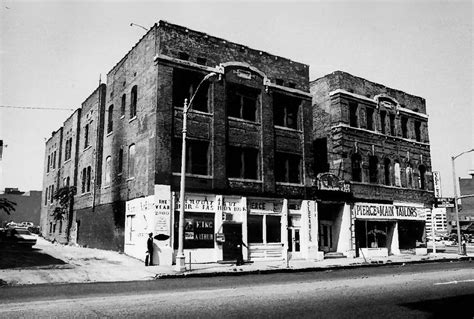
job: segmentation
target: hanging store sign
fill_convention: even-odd
[[[418,220],[422,221],[425,220],[425,210],[423,207],[395,205],[384,204],[362,203],[356,203],[353,208],[353,212],[356,219],[374,219],[397,220]]]
[[[269,201],[254,199],[248,201],[248,208],[250,211],[250,213],[263,214],[280,214],[282,210],[282,204],[281,202],[273,201]]]
[[[440,172],[438,171],[433,171],[432,174],[433,178],[433,182],[434,194],[436,198],[440,198],[442,196],[441,189]]]
[[[348,193],[351,191],[350,188],[350,184],[344,181],[345,180],[340,180],[336,175],[328,173],[320,173],[317,177],[317,188],[320,190],[334,191],[338,191]]]
[[[440,208],[454,208],[454,198],[435,198],[435,207]]]
[[[214,195],[207,196],[203,195],[195,195],[191,194],[185,196],[185,208],[184,206],[185,211],[194,212],[215,212],[216,202]],[[176,210],[180,210],[181,204],[180,206],[179,195],[176,198]]]

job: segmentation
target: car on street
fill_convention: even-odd
[[[30,248],[36,244],[37,240],[36,236],[31,233],[31,232],[24,228],[7,228],[0,232],[0,245],[10,245],[19,246],[23,247]]]

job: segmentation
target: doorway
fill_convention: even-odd
[[[319,224],[319,236],[320,234],[319,243],[319,250],[322,251],[327,252],[331,252],[333,249],[333,223],[330,221],[320,221]]]
[[[301,254],[300,235],[300,228],[290,227],[292,228],[288,228],[288,257],[291,259],[301,258]]]
[[[235,261],[242,252],[242,247],[239,247],[239,243],[242,239],[242,223],[223,223],[223,230],[225,240],[223,244],[223,261]]]

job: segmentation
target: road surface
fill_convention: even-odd
[[[169,317],[188,318],[468,318],[474,318],[474,262],[465,261],[397,266],[387,266],[330,271],[218,277],[173,279],[139,282],[27,286],[0,288],[0,318],[66,318],[79,317],[122,318]]]

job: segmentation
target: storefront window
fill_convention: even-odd
[[[185,212],[184,231],[184,249],[207,248],[214,248],[214,235],[215,231],[214,224],[214,214],[206,213]],[[174,229],[176,236],[174,236],[174,246],[176,250],[178,248],[179,220],[179,212],[175,212],[175,218]]]
[[[263,243],[263,216],[261,215],[250,215],[249,214],[247,224],[248,222],[248,239],[249,243]]]
[[[356,232],[356,241],[359,248],[387,248],[387,235],[390,228],[389,222],[378,221],[374,221],[356,220],[356,226],[355,224]]]
[[[267,238],[266,242],[269,243],[281,242],[281,227],[280,223],[281,217],[279,216],[273,216],[267,215],[266,218],[266,232]]]

